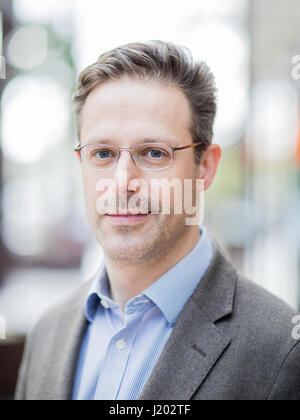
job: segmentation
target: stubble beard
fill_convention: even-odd
[[[149,225],[144,229],[139,226],[126,226],[124,225],[114,226],[107,231],[107,222],[103,216],[97,217],[93,224],[93,228],[96,238],[103,250],[105,255],[114,261],[115,264],[122,265],[133,265],[149,263],[161,260],[167,255],[174,246],[183,236],[186,230],[183,217],[178,220],[171,215],[158,214],[149,216],[155,218],[153,223],[145,222]]]

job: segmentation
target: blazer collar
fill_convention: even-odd
[[[213,237],[212,241],[214,249],[214,256],[202,280],[192,296],[192,298],[202,312],[204,312],[212,322],[218,321],[222,318],[232,313],[236,283],[238,276],[238,274],[235,268],[227,256],[225,251]]]

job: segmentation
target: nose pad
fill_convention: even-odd
[[[130,150],[128,150],[122,149],[124,150],[120,150],[120,152],[116,162],[116,165],[118,165],[118,163],[121,157],[122,152],[127,152],[129,153],[134,164],[135,166],[136,164],[136,162],[133,155]]]

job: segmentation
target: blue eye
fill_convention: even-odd
[[[147,156],[152,158],[155,159],[161,158],[166,156],[166,155],[162,150],[156,149],[148,149],[146,152]]]
[[[107,149],[102,149],[94,151],[93,156],[97,158],[98,159],[107,159],[111,157],[114,157],[114,155],[112,151]]]
[[[108,158],[109,156],[109,151],[100,151],[99,153],[98,151],[98,156],[101,158]]]

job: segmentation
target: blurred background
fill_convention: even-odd
[[[155,39],[169,40],[189,47],[197,59],[205,60],[215,74],[218,90],[218,115],[215,126],[215,141],[223,147],[223,155],[216,181],[206,195],[205,227],[227,250],[238,269],[253,280],[295,307],[300,307],[300,219],[299,214],[300,202],[300,4],[299,0],[189,0],[185,2],[178,0],[127,1],[75,0],[0,0],[1,108],[0,114],[1,134],[0,171],[0,314],[6,321],[6,340],[0,340],[0,400],[12,397],[25,335],[43,311],[56,300],[94,274],[103,255],[93,236],[85,217],[80,175],[72,150],[76,142],[71,106],[72,92],[79,72],[97,59],[102,52],[128,42]]]

